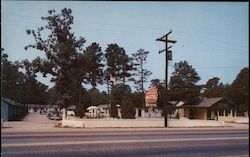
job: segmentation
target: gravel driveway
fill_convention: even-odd
[[[2,126],[6,127],[2,129],[2,131],[11,132],[11,131],[20,132],[18,131],[23,132],[27,131],[32,132],[46,132],[51,130],[60,129],[62,128],[55,128],[55,124],[56,125],[60,123],[60,121],[49,120],[46,116],[47,115],[42,115],[37,112],[29,112],[27,116],[21,121],[14,121],[4,122],[4,125]]]

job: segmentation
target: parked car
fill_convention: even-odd
[[[48,118],[55,114],[59,114],[58,110],[53,108],[48,110],[46,115]]]
[[[62,119],[59,115],[55,114],[54,114],[48,118],[51,120],[62,120]]]
[[[49,118],[53,115],[53,112],[52,111],[48,111],[46,115],[48,119]]]
[[[53,110],[49,110],[46,116],[49,118],[47,119],[54,120],[62,120],[61,116],[58,110],[56,109],[51,109]]]

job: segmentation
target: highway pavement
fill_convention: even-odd
[[[245,157],[249,156],[249,131],[248,127],[241,127],[235,128],[231,127],[221,128],[133,128],[87,129],[57,128],[51,127],[57,123],[44,119],[39,122],[38,118],[35,122],[30,123],[26,120],[14,125],[10,124],[11,128],[7,128],[1,129],[1,156],[6,157],[89,157]],[[21,124],[25,122],[25,127]],[[21,125],[24,127],[20,129]],[[36,116],[35,114],[31,116]]]
[[[131,130],[115,131],[110,130],[102,132],[98,131],[65,132],[45,133],[4,133],[2,136],[2,156],[7,157],[65,157],[69,156],[74,157],[81,157],[86,156],[93,157],[110,156],[129,157],[133,156],[144,157],[163,157],[167,156],[172,157],[211,157],[215,156],[222,157],[246,157],[249,153],[249,134],[248,130],[187,130],[182,130],[176,131],[163,129],[163,130],[148,131],[144,130],[139,130],[135,131]]]

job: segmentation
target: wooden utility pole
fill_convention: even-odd
[[[172,52],[173,51],[169,50],[172,46],[169,46],[168,48],[168,43],[172,43],[174,44],[178,41],[174,40],[170,40],[168,39],[168,35],[172,33],[171,29],[170,32],[169,32],[165,35],[160,38],[156,39],[156,41],[160,41],[165,42],[166,46],[165,44],[166,48],[163,50],[159,51],[159,53],[166,51],[165,56],[165,63],[166,61],[165,70],[165,90],[166,94],[165,95],[165,99],[163,107],[163,111],[165,120],[165,127],[169,126],[168,125],[167,120],[167,113],[168,97],[168,92],[167,88],[168,78],[168,60],[172,60]]]

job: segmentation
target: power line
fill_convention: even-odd
[[[217,66],[213,67],[197,67],[200,68],[215,68],[213,69],[222,68],[241,68],[243,66]]]
[[[236,66],[231,66],[233,67],[195,67],[195,69],[204,70],[228,70],[237,69],[241,69],[247,66],[238,66],[240,67]]]
[[[210,41],[215,41],[226,44],[227,45],[234,45],[238,47],[247,47],[247,45],[242,45],[230,42],[228,42],[212,38],[210,38],[207,36],[203,36],[196,34],[191,33],[189,32],[185,32],[181,30],[177,29],[175,29],[177,32],[177,34],[180,33],[183,35],[185,35],[189,36],[193,38],[196,38],[203,39],[204,42],[204,38],[209,39],[205,41],[212,40]],[[160,28],[144,26],[138,26],[122,24],[105,23],[93,21],[86,21],[88,22],[83,21],[86,23],[94,24],[99,25],[110,25],[122,27],[142,28],[146,29],[157,30],[164,30],[167,28]],[[9,13],[7,13],[8,15],[20,17],[27,17],[38,18],[42,18],[37,16],[24,15]],[[80,20],[73,20],[76,22],[83,22]],[[144,34],[146,33],[148,33],[144,31],[140,33]],[[155,33],[151,33],[149,34],[154,34],[155,36]],[[159,35],[161,34],[156,34]]]
[[[125,30],[119,31],[115,31],[110,29],[104,28],[106,29],[97,29],[95,28],[91,30],[91,28],[88,28],[88,30],[86,30],[87,33],[98,34],[106,32],[112,32],[111,35],[124,35],[129,36],[135,38],[137,38],[141,36],[148,36],[152,37],[154,35],[159,35],[159,33],[149,33],[137,31],[123,31]],[[237,50],[237,55],[242,54],[242,55],[246,55],[246,54],[245,50],[241,49],[238,47],[234,47],[232,48],[228,47],[224,47],[220,45],[213,45],[215,44],[208,41],[200,40],[199,41],[200,44],[197,43],[199,42],[193,42],[192,44],[201,46],[202,43],[202,45],[210,49],[221,50],[232,49]],[[11,23],[7,21],[3,21],[4,23],[16,26],[18,26],[22,25],[27,27],[28,28],[29,28],[31,24],[32,26],[41,25],[41,23],[27,22],[17,22]],[[75,25],[71,27],[78,29],[82,29],[83,28],[77,25]],[[184,39],[183,34],[181,35],[177,35],[178,37],[178,39]],[[236,53],[228,51],[229,52],[219,52],[221,54],[225,53],[229,53],[236,54]],[[193,35],[192,37],[188,38],[192,40],[194,40],[195,39]],[[118,23],[118,26],[129,26],[131,25],[119,25]],[[37,18],[38,17],[32,16],[27,16],[33,18],[33,17]],[[17,15],[17,14],[13,16],[24,16],[22,15]],[[107,25],[117,25],[115,24],[106,24]],[[95,24],[101,24],[101,23],[95,22]],[[142,34],[140,36],[136,35],[138,34]],[[137,28],[141,28],[139,25]],[[106,25],[104,24],[106,23],[102,23],[102,24]],[[134,26],[130,26],[132,27],[134,27]],[[218,51],[216,52],[217,54],[218,52]],[[159,44],[158,47],[159,49]],[[88,21],[87,23],[89,23]],[[144,28],[143,26],[142,28]],[[147,26],[146,28],[148,28]],[[185,37],[185,34],[184,35]]]
[[[200,43],[204,45],[205,43],[205,46],[210,48],[215,49],[217,48],[218,50],[218,48],[223,49],[230,49],[228,48],[237,50],[242,51],[249,51],[247,49],[243,49],[238,47],[227,47],[219,45],[214,44],[208,41],[200,40],[198,42],[196,41],[192,43],[198,45],[198,43]],[[179,36],[176,38],[184,39],[186,38],[184,38]],[[192,40],[195,38],[192,39],[191,37],[191,41]],[[189,39],[190,41],[190,38],[188,38]]]
[[[132,31],[134,32],[128,31],[116,31],[109,29],[98,29],[94,28],[96,29],[89,29],[88,28],[87,33],[91,33],[90,32],[93,34],[98,33],[98,34],[104,32],[112,31],[112,34],[110,35],[117,34],[124,34],[124,33],[128,35],[129,36],[138,37],[138,35],[136,35],[144,32],[138,32]],[[17,22],[19,23],[13,22],[15,23],[11,22],[4,21],[5,24],[9,24],[13,26],[13,25],[18,26],[22,25],[28,27],[26,28],[30,27],[30,25],[36,26],[37,25],[41,25],[37,23],[32,23],[31,21],[28,25],[27,22]],[[208,42],[208,43],[201,40],[201,41],[198,42],[202,42],[204,46],[205,46],[212,49],[229,49],[229,47],[225,47],[216,45],[214,45]],[[144,33],[139,36],[146,36],[159,35],[159,33],[147,33],[149,34]],[[239,49],[236,47],[232,48],[238,51],[243,51],[245,50]],[[82,27],[78,26],[73,26],[73,28],[81,28],[82,30]],[[178,38],[184,39],[183,37],[179,36]],[[193,44],[199,45],[195,42]],[[241,53],[244,54],[243,53],[245,54],[245,52]],[[231,52],[226,52],[229,53]],[[231,47],[230,49],[232,49]],[[242,52],[238,52],[240,53]]]
[[[128,31],[115,31],[111,29],[105,29],[107,28],[103,29],[104,28],[96,29],[96,28],[91,30],[91,28],[85,31],[88,33],[91,31],[93,33],[100,34],[98,33],[109,32],[113,32],[109,35],[118,34],[127,34],[125,33],[130,34],[127,36],[139,37],[138,36],[137,34],[141,33],[143,32],[138,32],[132,31],[134,32]],[[6,21],[3,23],[17,26],[23,25],[21,26],[26,26],[27,28],[31,27],[28,25],[30,24],[34,26],[40,25],[41,24],[32,23],[26,24],[28,23],[21,23],[23,22],[18,23],[8,22]],[[141,36],[149,36],[153,37],[151,36],[156,35],[158,34],[153,33],[152,32],[150,36],[148,32],[148,34],[146,33],[143,35],[143,34],[139,36],[140,37]],[[80,26],[72,26],[72,28],[81,29],[83,28]]]

